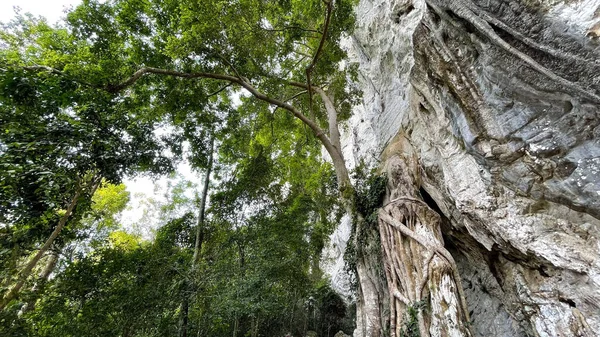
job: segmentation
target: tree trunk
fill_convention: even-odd
[[[37,294],[43,287],[47,281],[50,275],[56,267],[58,261],[59,253],[51,250],[48,256],[48,260],[45,267],[39,275],[38,279],[32,288],[31,291],[34,295],[32,299],[23,305],[18,315],[22,315],[27,312],[31,311],[35,309],[35,305]]]
[[[348,214],[352,216],[356,233],[353,244],[357,252],[362,251],[379,251],[379,247],[376,247],[378,232],[367,226],[364,215],[357,212],[355,205],[355,189],[351,182],[342,149],[336,109],[333,103],[333,99],[321,88],[315,87],[314,89],[321,97],[327,111],[329,135],[328,141],[323,143],[332,160],[336,174],[342,204]],[[381,295],[385,290],[376,266],[381,264],[379,253],[369,254],[357,253],[356,268],[356,275],[358,283],[357,304],[357,329],[362,336],[377,337],[384,335],[385,322],[382,311],[385,300]],[[361,242],[357,241],[358,236],[362,236]],[[364,247],[358,246],[367,245]]]
[[[214,136],[212,136],[211,141],[210,151],[208,165],[206,171],[203,187],[201,194],[201,198],[199,204],[199,212],[196,233],[195,246],[193,258],[193,266],[196,266],[200,258],[201,251],[204,238],[204,232],[205,212],[210,179],[210,177],[212,170],[214,153]]]
[[[259,325],[259,319],[260,319],[258,314],[257,313],[255,317],[252,317],[251,336],[252,337],[258,337]]]
[[[386,290],[377,267],[381,265],[378,242],[378,232],[368,227],[365,220],[361,217],[357,217],[355,225],[356,235],[353,243],[357,252],[356,271],[356,275],[358,284],[357,295],[357,329],[360,336],[377,337],[384,336],[387,322],[383,314],[386,300],[385,296]]]
[[[401,139],[392,157],[388,159],[386,169],[389,179],[390,194],[388,203],[379,211],[379,228],[383,254],[384,266],[390,299],[390,337],[396,337],[405,335],[436,336],[471,336],[469,329],[469,314],[460,280],[454,260],[444,247],[440,226],[441,218],[421,198],[419,191],[419,172],[417,160],[410,155],[410,145],[402,143]]]
[[[292,307],[289,324],[288,329],[288,331],[292,331],[292,329],[294,321],[294,316],[296,304],[296,298],[297,290],[295,290],[292,299]]]
[[[235,315],[234,320],[233,337],[237,337],[237,334],[239,326],[239,321],[237,315],[236,317]]]
[[[187,337],[188,317],[189,308],[189,304],[188,295],[184,293],[184,298],[181,305],[181,312],[180,323],[179,336],[182,337]],[[187,285],[186,288],[190,288]]]
[[[49,249],[64,227],[68,219],[72,213],[84,189],[80,187],[76,191],[74,196],[68,206],[64,215],[60,219],[58,224],[44,244],[32,259],[27,264],[20,273],[16,283],[9,291],[0,302],[0,311],[4,310],[8,303],[17,297],[21,289],[30,275],[32,271],[39,261]],[[93,194],[101,181],[101,177],[96,177],[92,179],[91,194]]]
[[[205,228],[205,212],[211,172],[212,171],[214,151],[214,136],[211,136],[210,145],[211,143],[210,149],[208,165],[206,169],[201,196],[199,203],[199,211],[196,231],[194,251],[192,262],[192,270],[191,277],[195,277],[196,270],[201,257],[201,252],[204,239]],[[187,282],[185,286],[186,290],[181,307],[181,319],[179,335],[181,337],[187,337],[188,320],[190,296],[192,296],[193,292],[190,286],[193,282]]]

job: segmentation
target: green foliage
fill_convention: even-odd
[[[123,184],[116,185],[105,182],[98,188],[92,197],[92,204],[91,208],[92,214],[88,215],[92,218],[99,221],[97,226],[100,228],[115,229],[118,227],[117,218],[118,214],[125,209],[130,199],[129,194],[126,190],[126,186]]]
[[[350,238],[344,254],[344,258],[346,265],[346,270],[357,278],[356,263],[358,259],[366,255],[365,250],[370,249],[376,250],[369,256],[380,256],[380,240],[377,222],[378,217],[377,213],[386,195],[387,177],[379,174],[378,175],[375,169],[368,169],[365,162],[360,162],[352,173],[355,184],[355,194],[354,198],[356,215],[352,223],[352,229]]]
[[[63,246],[72,240],[79,242],[84,241],[88,242],[89,248],[97,246],[112,232],[120,229],[120,215],[125,209],[130,199],[129,193],[124,184],[111,184],[104,180],[102,184],[92,196],[90,209],[83,215],[80,221],[72,223],[68,228],[64,229],[61,236],[56,243],[57,246]]]
[[[90,336],[116,335],[143,336],[177,335],[180,325],[182,300],[189,300],[188,331],[206,336],[231,336],[235,325],[240,336],[250,332],[258,321],[260,335],[277,336],[292,330],[296,336],[304,333],[305,326],[321,331],[353,330],[352,310],[347,312],[344,302],[326,285],[311,260],[319,260],[324,241],[333,228],[333,219],[328,215],[336,206],[331,167],[304,153],[284,153],[273,145],[270,149],[257,145],[238,166],[238,171],[228,183],[215,186],[200,261],[196,268],[191,268],[195,229],[195,216],[189,213],[169,221],[159,229],[153,241],[149,242],[120,230],[114,231],[94,250],[72,261],[49,283],[34,312],[28,313],[21,319],[11,318],[11,330],[3,331],[8,335],[51,336],[60,332],[65,336],[75,335],[77,331],[91,331]],[[119,209],[126,197],[119,186],[106,185],[94,199],[98,202],[92,207],[106,216]],[[166,204],[159,208],[168,213],[186,201],[184,195],[195,185],[181,180],[174,185],[168,199],[173,205]],[[312,306],[305,306],[312,297]],[[269,150],[277,151],[279,155],[273,155]]]
[[[161,174],[171,171],[175,160],[185,155],[195,170],[204,171],[215,141],[214,182],[197,264],[191,262],[195,244],[197,203],[185,193],[196,185],[184,181],[169,187],[168,203],[157,205],[159,222],[163,224],[152,241],[146,241],[119,228],[118,217],[129,197],[122,185],[106,185],[82,199],[53,249],[65,253],[57,270],[40,295],[35,309],[18,318],[16,314],[24,298],[14,302],[2,318],[1,335],[74,336],[84,331],[90,336],[171,336],[179,333],[186,318],[188,332],[204,336],[263,335],[303,334],[306,325],[325,333],[334,328],[352,330],[343,302],[325,284],[317,265],[326,240],[342,214],[332,166],[321,161],[321,146],[307,126],[287,112],[243,94],[239,87],[213,79],[191,79],[148,74],[127,85],[121,85],[143,66],[188,73],[206,72],[242,77],[264,95],[289,102],[314,119],[314,123],[327,130],[327,118],[319,95],[308,95],[290,81],[307,82],[306,68],[312,67],[311,84],[327,88],[339,110],[339,120],[346,120],[360,93],[347,85],[356,68],[339,69],[345,53],[339,45],[340,38],[351,31],[354,22],[353,1],[336,1],[323,47],[316,59],[326,21],[327,3],[320,0],[299,1],[293,0],[118,0],[106,1],[86,0],[69,13],[63,27],[50,27],[45,21],[21,15],[0,31],[0,223],[10,224],[0,229],[0,264],[2,287],[10,284],[19,264],[51,233],[81,177],[93,172],[115,184],[125,177],[139,172]],[[358,188],[357,210],[371,213],[376,195]],[[314,301],[311,315],[305,305],[312,297]]]
[[[114,246],[102,249],[72,264],[51,283],[46,295],[38,304],[38,310],[29,315],[30,327],[36,329],[28,332],[30,336],[80,336],[84,330],[87,336],[127,335],[129,331],[138,331],[137,336],[168,335],[176,334],[177,328],[173,321],[169,325],[168,317],[173,316],[181,298],[180,279],[177,275],[182,270],[185,259],[175,248],[167,250],[157,244],[136,244],[133,238],[120,234],[113,237]]]
[[[400,337],[420,337],[421,335],[419,330],[418,317],[419,311],[423,311],[427,310],[427,305],[428,301],[423,300],[413,303],[413,305],[407,307],[406,312],[400,332]]]
[[[376,173],[374,169],[368,170],[365,163],[361,162],[353,171],[353,178],[356,182],[355,187],[356,194],[355,199],[355,206],[358,213],[364,216],[370,226],[377,226],[377,214],[378,210],[381,206],[386,194],[387,178],[385,175]]]
[[[133,250],[139,246],[142,242],[139,236],[134,235],[121,230],[116,230],[118,231],[111,232],[108,237],[108,243],[111,248],[120,249],[128,251]]]
[[[82,179],[90,172],[94,172],[112,182],[119,182],[122,176],[140,170],[163,172],[170,168],[169,160],[160,154],[164,147],[151,136],[155,125],[154,121],[141,119],[131,110],[131,100],[115,98],[103,91],[83,86],[72,78],[45,71],[24,69],[21,65],[27,62],[55,62],[51,50],[44,50],[52,55],[41,52],[41,48],[54,48],[54,42],[69,45],[68,41],[53,41],[64,38],[66,31],[50,29],[44,22],[22,20],[4,30],[0,38],[10,46],[0,50],[0,223],[11,225],[0,228],[0,271],[15,271],[18,260],[23,258],[48,237],[60,219],[60,210],[66,208]],[[90,196],[84,196],[69,221],[76,222],[88,211],[91,204]],[[0,279],[5,280],[10,276],[2,273]],[[24,53],[15,53],[19,50],[28,50]]]

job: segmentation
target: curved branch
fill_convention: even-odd
[[[234,76],[222,74],[201,72],[191,73],[187,73],[150,67],[146,67],[138,70],[129,78],[119,84],[106,86],[105,90],[114,93],[118,92],[132,85],[145,75],[153,74],[170,76],[189,79],[196,79],[200,78],[220,80],[239,85],[258,99],[288,111],[311,129],[330,155],[334,165],[340,188],[346,188],[350,183],[349,175],[341,152],[332,143],[324,131],[313,121],[287,102],[276,99],[261,92],[244,79]]]
[[[288,98],[287,98],[282,101],[286,103],[290,101],[291,101],[308,92],[307,90],[303,90],[293,95]],[[278,108],[280,107],[275,107],[275,108],[272,113],[272,115],[274,115]]]
[[[303,91],[301,91],[295,94],[290,97],[285,99],[284,102],[288,102],[291,101],[300,96],[307,93],[309,91],[305,90]]]
[[[307,32],[319,34],[324,34],[320,31],[315,29],[310,29],[304,28],[300,26],[287,26],[285,25],[281,28],[272,28],[258,27],[262,30],[270,32],[281,32],[289,30],[298,30],[303,32]]]
[[[209,94],[208,97],[211,97],[216,95],[220,93],[232,85],[231,83],[228,83],[215,91]]]
[[[29,70],[34,71],[39,70],[43,71],[47,71],[47,72],[61,75],[65,75],[65,73],[57,69],[47,66],[37,65],[33,65],[35,66],[27,66],[22,68],[25,70]]]
[[[404,202],[408,201],[420,204],[426,207],[429,207],[429,205],[422,200],[415,198],[406,196],[402,196],[394,199],[390,201],[381,207],[383,208],[387,207],[387,206],[395,203]]]
[[[315,123],[310,120],[295,108],[284,101],[277,100],[262,93],[242,78],[236,76],[214,73],[199,72],[189,73],[150,67],[146,67],[138,70],[130,77],[124,81],[116,85],[109,85],[105,87],[106,90],[113,93],[119,92],[132,85],[145,75],[149,74],[153,74],[170,76],[189,79],[199,79],[199,78],[220,80],[230,82],[230,84],[236,84],[244,88],[257,98],[271,104],[289,111],[296,117],[309,126],[317,136],[325,133]]]
[[[331,1],[327,1],[323,0],[327,8],[324,27],[320,42],[311,62],[305,71],[307,79],[307,83],[309,96],[309,109],[311,113],[314,117],[312,106],[312,93],[311,89],[312,87],[311,82],[311,78],[312,72],[322,52],[326,39],[331,19],[333,8]]]
[[[146,74],[157,74],[189,79],[206,78],[227,81],[232,83],[241,84],[242,80],[235,76],[212,73],[199,72],[195,73],[187,73],[151,67],[145,67],[136,71],[134,74],[124,81],[115,85],[107,85],[104,89],[112,93],[117,93],[134,84]]]

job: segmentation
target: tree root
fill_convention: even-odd
[[[466,319],[469,321],[470,319],[464,293],[462,289],[460,277],[456,264],[450,253],[442,246],[435,246],[428,243],[423,237],[409,229],[403,224],[397,221],[387,214],[380,211],[379,215],[382,220],[394,228],[399,230],[403,234],[411,238],[428,250],[437,254],[448,262],[452,268],[452,272],[455,282],[459,285],[458,290],[462,308],[465,312]]]
[[[422,303],[424,296],[423,291],[430,280],[430,265],[436,256],[448,264],[453,280],[456,285],[461,314],[466,322],[470,321],[469,313],[456,264],[450,253],[440,244],[414,231],[420,220],[417,214],[418,210],[425,210],[425,212],[432,212],[422,200],[406,196],[395,199],[379,210],[379,225],[385,266],[384,267],[390,295],[390,336],[395,337],[399,335],[403,317],[402,313],[407,312],[408,308]],[[424,337],[429,335],[423,312],[419,310],[417,317],[420,335]],[[403,208],[399,216],[391,216],[389,206],[400,203]],[[421,262],[416,263],[422,256],[426,258]]]
[[[469,5],[463,0],[447,1],[448,9],[474,26],[478,31],[489,39],[493,44],[522,61],[534,70],[564,87],[582,95],[583,97],[596,102],[600,102],[600,96],[583,88],[577,84],[570,81],[556,74],[536,61],[532,58],[511,45],[496,34],[489,22],[479,16],[471,10]],[[425,1],[439,16],[446,16],[441,9],[429,0]],[[511,29],[511,31],[507,30],[508,33],[517,32]],[[550,53],[556,54],[556,52],[550,51]],[[500,22],[498,19],[496,22]]]
[[[594,62],[579,56],[564,52],[539,43],[529,38],[506,24],[472,3],[465,0],[465,4],[468,6],[470,10],[490,24],[495,26],[503,30],[518,40],[530,47],[538,50],[554,57],[570,61],[582,62],[593,66],[597,66]]]

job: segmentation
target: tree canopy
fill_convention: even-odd
[[[356,69],[343,61],[346,55],[339,40],[354,27],[353,1],[295,0],[132,0],[82,1],[59,26],[49,26],[44,19],[20,14],[0,32],[0,265],[0,289],[3,293],[0,334],[12,336],[96,336],[226,336],[275,336],[291,332],[298,336],[312,329],[325,337],[343,329],[350,334],[353,322],[343,300],[330,289],[318,266],[321,250],[344,209],[339,190],[353,196],[340,145],[338,123],[346,118],[359,95],[352,83]],[[184,197],[187,182],[173,189],[161,212],[162,226],[151,240],[128,233],[118,222],[129,197],[120,183],[126,176],[168,174],[183,157],[207,181],[208,196]],[[323,160],[323,147],[332,161]]]

